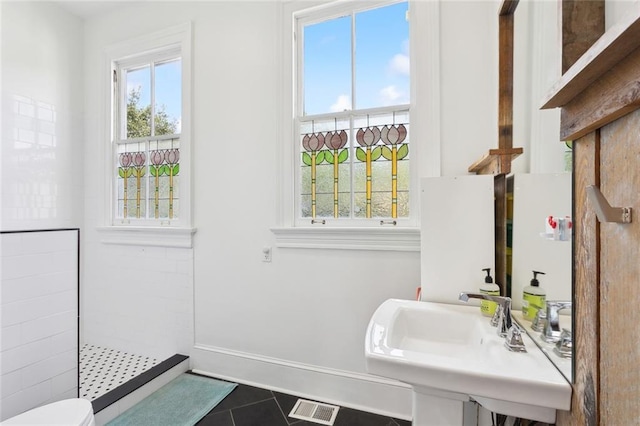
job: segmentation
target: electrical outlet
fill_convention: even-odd
[[[271,247],[264,247],[262,250],[262,261],[265,262],[270,263],[272,259],[272,254]]]

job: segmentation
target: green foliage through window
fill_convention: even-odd
[[[140,105],[140,87],[130,89],[127,101],[127,139],[151,136],[151,105],[144,106]],[[178,133],[178,119],[170,117],[167,113],[165,105],[160,105],[155,112],[154,123],[155,131],[155,135],[168,135]]]

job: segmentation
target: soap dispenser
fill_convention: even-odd
[[[500,289],[498,285],[494,283],[490,273],[491,268],[486,268],[482,271],[486,271],[486,277],[484,278],[484,282],[480,287],[480,293],[488,295],[496,296],[500,296]],[[487,316],[493,316],[495,311],[498,305],[494,302],[486,300],[482,300],[480,307],[482,315]]]
[[[530,282],[530,285],[523,288],[522,307],[523,318],[531,322],[536,316],[538,310],[544,310],[546,307],[546,294],[545,290],[541,288],[537,275],[541,274],[545,276],[545,272],[533,271],[533,277]]]

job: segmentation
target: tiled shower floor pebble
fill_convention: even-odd
[[[131,354],[107,348],[85,344],[80,351],[80,397],[92,401],[136,376],[156,365],[159,361],[155,359],[139,355]]]

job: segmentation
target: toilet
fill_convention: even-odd
[[[17,425],[70,426],[95,426],[95,422],[92,405],[88,400],[76,398],[63,400],[35,408],[16,416],[0,422],[1,426]]]

